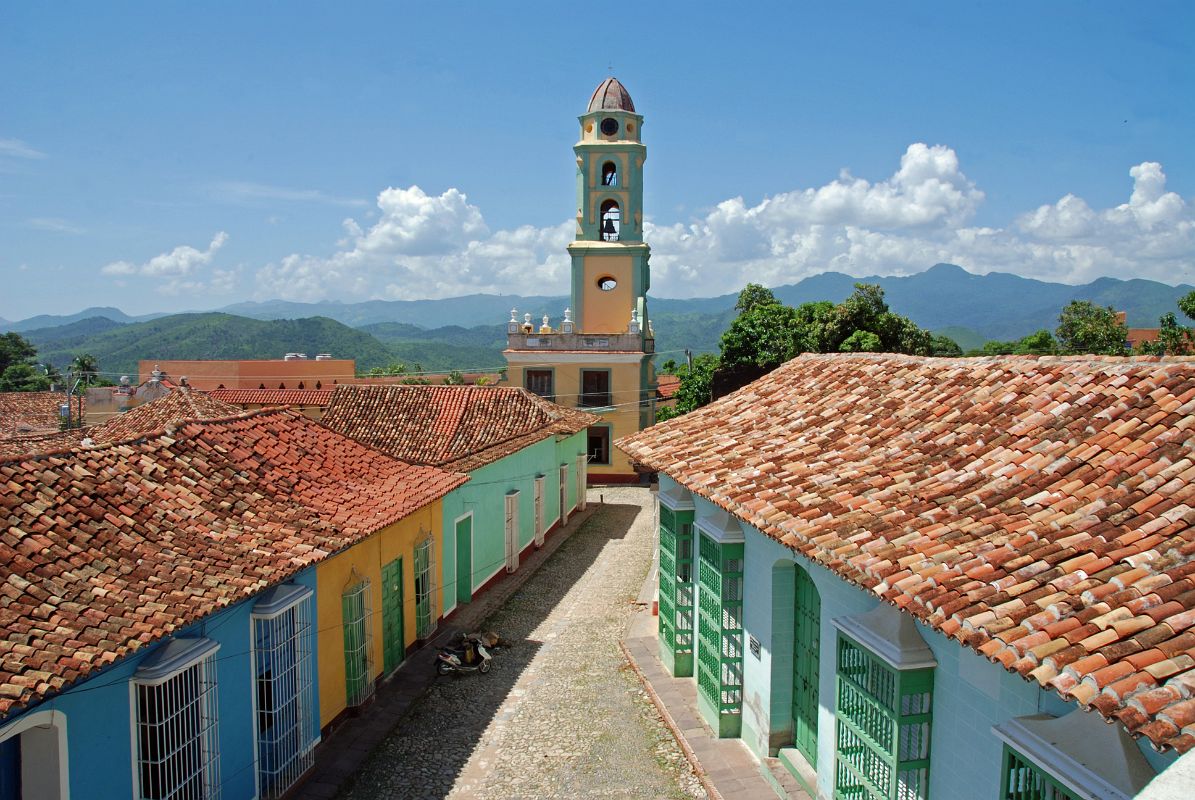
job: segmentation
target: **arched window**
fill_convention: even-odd
[[[610,161],[605,163],[602,168],[602,185],[607,186],[618,186],[618,177],[617,168],[614,162]]]
[[[600,230],[602,240],[611,242],[618,241],[619,237],[620,221],[620,209],[618,203],[613,200],[607,200],[601,206],[601,226]]]

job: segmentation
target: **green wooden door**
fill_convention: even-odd
[[[399,665],[405,656],[403,613],[403,586],[402,561],[401,556],[382,567],[383,656],[385,673],[389,673]]]
[[[471,602],[473,573],[472,560],[472,515],[456,522],[456,595],[458,603],[467,603]]]
[[[817,731],[818,709],[820,617],[820,597],[812,580],[804,569],[796,565],[795,601],[794,679],[792,712],[794,724],[794,740],[796,748],[804,755],[810,765],[817,767]]]

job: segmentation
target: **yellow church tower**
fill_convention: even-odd
[[[575,146],[577,186],[576,237],[568,247],[572,262],[571,305],[555,326],[549,316],[537,321],[513,308],[508,327],[508,381],[563,405],[578,407],[599,415],[603,421],[589,428],[587,470],[591,481],[608,482],[638,480],[627,458],[611,444],[617,439],[655,423],[654,337],[647,313],[646,296],[650,284],[649,247],[643,240],[642,179],[646,149],[641,140],[642,115],[637,114],[629,92],[612,76],[598,85],[580,122],[580,137]]]

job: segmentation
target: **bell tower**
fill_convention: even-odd
[[[642,327],[646,327],[645,299],[649,285],[648,257],[650,249],[643,239],[642,180],[646,149],[640,140],[643,117],[637,113],[627,89],[612,76],[601,83],[592,95],[586,113],[580,116],[580,137],[574,148],[577,167],[577,197],[576,240],[568,246],[572,261],[572,300],[578,329],[590,333],[624,332],[634,309]]]
[[[600,416],[601,422],[590,427],[586,470],[591,478],[604,481],[632,481],[638,479],[625,455],[612,446],[615,440],[655,423],[654,336],[647,313],[646,297],[650,282],[648,245],[643,241],[643,168],[647,150],[641,140],[642,119],[625,87],[612,76],[603,81],[592,94],[586,112],[579,117],[580,133],[574,148],[576,171],[576,239],[567,246],[571,259],[571,304],[555,328],[547,316],[537,326],[526,313],[520,321],[515,308],[508,324],[508,381],[561,404],[581,408]]]

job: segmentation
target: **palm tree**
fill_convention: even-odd
[[[71,362],[69,368],[79,380],[81,380],[84,387],[88,386],[97,381],[98,377],[99,367],[97,359],[90,354],[84,353],[76,356]]]

